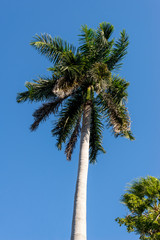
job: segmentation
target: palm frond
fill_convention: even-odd
[[[94,100],[92,103],[91,119],[90,136],[90,152],[89,156],[90,160],[90,163],[95,163],[96,161],[97,155],[101,152],[105,153],[105,151],[102,146],[102,132],[103,130],[102,117],[99,112],[99,108]]]
[[[51,62],[58,63],[60,59],[64,52],[68,51],[72,51],[73,53],[77,50],[76,49],[73,45],[69,44],[65,41],[64,41],[59,37],[52,38],[49,34],[43,33],[45,34],[41,34],[40,37],[37,33],[31,42],[30,44],[40,53],[43,55],[45,55]]]
[[[88,61],[88,67],[97,61],[102,61],[107,58],[108,60],[108,56],[110,52],[114,42],[114,40],[110,41],[108,41],[108,40],[112,33],[114,29],[112,25],[108,23],[102,22],[104,23],[101,23],[96,31],[92,29],[87,27],[87,25],[82,26],[80,37],[80,41],[81,45],[78,49],[81,53],[83,57],[84,55]]]
[[[69,138],[72,133],[77,121],[82,113],[82,111],[84,100],[84,96],[81,90],[80,89],[70,98],[69,98],[65,105],[59,114],[59,118],[54,127],[52,130],[52,134],[53,136],[57,136],[57,145],[58,149],[61,149],[62,145],[62,143],[65,143],[67,138]]]
[[[114,26],[109,23],[103,22],[99,24],[99,27],[97,32],[101,35],[101,39],[105,42],[108,41],[108,40],[112,34],[114,30]]]
[[[104,57],[107,53],[109,53],[113,45],[114,41],[115,40],[108,41],[114,30],[114,29],[113,25],[112,25],[108,23],[104,22],[100,24],[99,25],[99,26],[96,32],[95,43],[96,50],[99,52],[101,51],[105,52],[103,54]]]
[[[56,82],[56,80],[54,77],[50,79],[49,78],[47,79],[39,78],[39,80],[33,80],[35,81],[31,83],[27,81],[25,85],[28,90],[24,92],[20,93],[17,94],[17,101],[18,103],[27,101],[27,100],[32,102],[35,101],[42,101],[50,99],[55,98],[55,94],[52,91],[54,86]]]
[[[112,79],[108,88],[107,91],[108,94],[111,94],[112,97],[116,103],[121,104],[125,104],[127,101],[128,94],[127,89],[129,85],[129,81],[128,83],[124,78],[122,78],[118,75],[114,75],[113,74]]]
[[[79,135],[81,130],[80,124],[81,120],[81,115],[79,119],[78,117],[78,119],[73,132],[68,142],[66,147],[65,152],[67,159],[68,160],[70,161],[71,159],[72,154],[74,149]]]
[[[54,68],[53,67],[54,74],[55,72],[60,73],[67,77],[72,81],[77,81],[80,77],[81,76],[85,65],[85,62],[82,56],[78,53],[75,55],[73,52],[69,51],[64,53],[60,63]]]
[[[123,30],[120,37],[116,42],[108,59],[106,62],[108,66],[109,70],[111,70],[119,68],[122,64],[120,63],[123,59],[124,57],[127,53],[127,48],[129,43],[128,39],[128,35],[126,34],[125,30]]]
[[[96,31],[92,29],[87,27],[87,25],[85,25],[81,27],[81,34],[78,36],[80,37],[79,41],[81,44],[81,45],[78,49],[78,51],[80,51],[82,55],[83,56],[84,56],[90,59],[90,62],[93,57],[94,59],[95,52],[94,41],[96,33]]]
[[[129,140],[133,140],[134,138],[130,130],[131,121],[129,116],[128,111],[124,104],[120,104],[116,103],[111,94],[107,93],[102,93],[98,95],[97,99],[99,103],[99,106],[101,106],[101,110],[106,118],[107,120],[107,126],[108,128],[111,127],[113,131],[115,137],[122,136],[126,136],[124,137],[131,139]]]
[[[57,112],[60,106],[64,100],[66,98],[59,98],[57,99],[53,102],[46,103],[44,104],[38,109],[33,113],[34,121],[34,122],[31,126],[30,128],[32,132],[33,131],[37,129],[40,123],[41,122],[46,120],[49,116],[49,115],[53,113],[54,115]]]
[[[113,76],[112,78],[112,82],[108,89],[107,90],[102,92],[97,96],[97,100],[102,112],[107,119],[107,126],[112,128],[113,132],[116,137],[120,135],[130,139],[131,140],[135,139],[134,138],[130,130],[131,121],[129,116],[128,111],[125,105],[127,98],[128,95],[127,90],[129,83],[124,80],[126,79],[122,79],[118,76]]]
[[[30,99],[30,92],[28,91],[23,91],[25,92],[18,93],[16,99],[17,102],[20,103],[24,102],[28,100],[32,101]]]

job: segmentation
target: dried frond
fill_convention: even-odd
[[[99,95],[97,99],[99,101],[99,105],[101,105],[102,109],[102,110],[107,118],[107,126],[113,128],[113,132],[115,136],[116,137],[120,135],[121,136],[125,136],[133,140],[133,136],[132,136],[130,131],[131,123],[127,108],[123,105],[116,103],[111,95],[112,94],[106,93],[108,94],[104,93],[100,95]]]
[[[52,90],[53,93],[58,97],[63,98],[67,96],[72,94],[74,92],[78,85],[77,83],[72,83],[72,85],[67,82],[65,77],[62,77],[58,79],[53,89]]]

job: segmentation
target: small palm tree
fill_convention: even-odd
[[[81,27],[80,42],[80,47],[77,48],[58,37],[54,38],[47,34],[36,35],[31,44],[38,52],[47,57],[53,65],[48,69],[52,74],[50,78],[40,78],[32,82],[26,82],[27,91],[18,94],[17,98],[17,102],[24,102],[28,100],[31,102],[37,101],[43,102],[42,106],[33,113],[34,121],[31,127],[31,131],[36,130],[40,123],[48,118],[50,114],[58,115],[59,119],[55,123],[52,130],[52,135],[57,137],[57,145],[58,149],[62,149],[62,144],[66,143],[65,153],[68,160],[71,160],[72,153],[79,135],[81,135],[78,173],[74,203],[71,240],[86,240],[86,195],[88,167],[89,162],[94,164],[99,152],[106,153],[102,146],[102,133],[104,125],[111,128],[115,136],[123,136],[132,140],[134,139],[130,130],[130,120],[126,106],[128,82],[118,76],[112,74],[111,72],[121,66],[121,61],[127,52],[126,51],[129,42],[125,30],[122,31],[119,39],[115,43],[114,39],[110,40],[109,39],[114,29],[113,25],[104,22],[99,25],[98,30],[89,29],[86,25]]]

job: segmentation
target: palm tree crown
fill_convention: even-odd
[[[89,153],[90,163],[95,163],[98,152],[105,152],[102,146],[102,133],[104,125],[111,128],[115,136],[123,136],[133,140],[134,138],[131,133],[130,126],[131,121],[126,107],[127,93],[127,88],[129,84],[126,80],[117,75],[112,74],[112,71],[120,67],[122,60],[126,54],[129,42],[125,30],[122,31],[118,40],[109,40],[114,30],[113,25],[103,22],[98,27],[96,31],[84,25],[81,29],[81,33],[79,36],[80,46],[77,48],[58,37],[54,38],[47,34],[36,35],[31,44],[38,52],[45,56],[51,61],[52,65],[49,69],[51,73],[51,77],[47,78],[40,78],[31,82],[26,82],[27,91],[18,94],[17,98],[17,102],[33,101],[37,101],[43,102],[42,106],[33,113],[34,121],[31,127],[31,131],[36,130],[40,123],[48,118],[52,114],[58,115],[58,120],[54,125],[52,131],[53,136],[57,136],[57,146],[60,150],[63,143],[66,143],[65,153],[69,161],[81,130],[81,121],[84,109],[87,103],[91,108],[90,133],[90,151]]]

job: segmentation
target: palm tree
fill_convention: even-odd
[[[40,78],[31,82],[26,82],[27,91],[18,94],[17,98],[17,102],[34,101],[43,102],[42,106],[33,113],[34,121],[31,127],[31,131],[36,130],[40,123],[48,118],[50,114],[58,115],[59,119],[55,123],[52,130],[52,135],[57,137],[57,147],[61,150],[63,143],[66,143],[65,153],[68,160],[70,160],[78,138],[81,133],[78,174],[74,202],[74,206],[72,226],[71,240],[86,240],[86,196],[88,168],[88,163],[95,163],[98,153],[105,152],[102,146],[102,133],[104,124],[112,129],[115,137],[119,136],[123,136],[133,140],[133,137],[130,128],[130,120],[126,106],[128,82],[117,75],[110,73],[121,66],[121,61],[127,52],[128,40],[125,30],[121,31],[118,41],[109,40],[114,28],[112,24],[102,22],[95,31],[85,25],[81,27],[80,42],[80,47],[77,48],[58,37],[54,38],[47,34],[36,35],[31,44],[38,52],[47,57],[53,65],[48,69],[53,75],[48,78]]]

